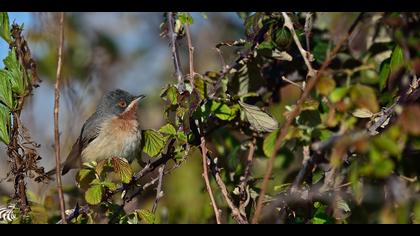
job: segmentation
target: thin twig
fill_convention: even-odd
[[[56,171],[57,189],[59,197],[60,208],[62,223],[65,224],[67,223],[66,219],[65,208],[64,196],[62,186],[60,170],[61,170],[60,145],[59,122],[59,106],[60,88],[60,84],[62,68],[62,58],[64,43],[64,12],[61,12],[60,15],[59,25],[60,33],[58,53],[58,60],[56,76],[55,91],[54,114],[54,135],[55,145],[54,143],[55,151]]]
[[[177,35],[174,31],[174,29],[173,12],[169,12],[167,13],[168,25],[169,30],[168,33],[169,35],[171,48],[172,56],[176,72],[176,76],[178,81],[178,91],[182,94],[185,89],[185,85],[183,79],[180,63],[178,51],[178,49],[176,46]]]
[[[163,195],[162,187],[163,177],[165,166],[167,164],[163,164],[160,168],[159,166],[159,180],[158,185],[156,191],[156,195],[154,203],[152,208],[152,212],[154,215],[157,209],[157,206],[160,199]]]
[[[311,91],[316,84],[316,83],[323,72],[329,65],[340,49],[342,45],[348,38],[351,33],[352,32],[348,32],[329,54],[328,58],[324,62],[314,78],[308,80],[308,82],[301,96],[293,110],[290,112],[283,127],[282,128],[279,135],[276,140],[272,154],[269,158],[258,199],[257,204],[256,210],[253,217],[252,222],[254,224],[258,222],[262,209],[264,201],[266,191],[268,186],[268,182],[272,172],[275,156],[288,132],[289,128],[294,120],[300,113],[301,107],[304,102],[309,96]],[[300,49],[301,53],[304,53],[305,62],[308,66],[308,75],[310,78],[310,73],[313,69],[305,55],[306,51],[301,49],[301,46],[299,40],[295,41],[295,42]],[[288,21],[290,25],[291,22],[287,14],[283,13],[285,20],[285,26]],[[298,39],[294,30],[291,30],[294,38]],[[358,18],[359,22],[361,20]]]
[[[310,61],[312,61],[312,56],[309,51],[306,51],[302,46],[296,33],[291,20],[285,12],[282,12],[282,14],[284,18],[284,26],[288,28],[290,30],[293,37],[294,41],[300,52],[304,60],[308,70],[308,77],[312,78],[313,77],[315,76],[316,72],[313,68]]]
[[[291,84],[292,85],[293,85],[297,87],[302,91],[304,90],[303,86],[299,85],[299,84],[288,79],[286,78],[288,77],[282,76],[282,79],[287,82]]]
[[[194,89],[194,74],[195,76],[194,70],[193,59],[194,47],[192,46],[192,42],[191,37],[189,24],[188,21],[185,25],[187,39],[189,51],[189,67],[190,71],[189,76],[190,84]]]
[[[313,24],[312,18],[312,14],[311,12],[307,12],[306,15],[304,29],[306,41],[306,50],[309,51],[310,51],[310,38],[312,27],[312,22]]]
[[[210,197],[211,202],[212,204],[216,219],[217,224],[221,224],[220,213],[220,212],[216,204],[213,193],[211,188],[210,183],[208,176],[208,170],[207,155],[207,151],[205,139],[204,137],[201,137],[201,143],[202,159],[203,169],[203,173],[202,175],[205,181],[205,184]]]
[[[221,178],[219,169],[217,168],[215,163],[210,161],[211,171],[215,179],[217,184],[219,187],[221,191],[223,196],[232,212],[232,216],[235,221],[239,224],[248,224],[246,217],[242,216],[240,210],[236,207],[231,198],[229,194],[226,186]]]

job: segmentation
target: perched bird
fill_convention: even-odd
[[[62,166],[62,175],[65,175],[69,170],[80,168],[83,162],[98,161],[114,157],[123,158],[130,162],[133,161],[140,151],[141,135],[141,130],[139,124],[137,112],[138,102],[145,97],[144,95],[134,96],[123,90],[118,89],[109,92],[102,97],[93,114],[87,119],[82,128],[79,136]],[[56,169],[47,172],[47,175],[53,175]]]

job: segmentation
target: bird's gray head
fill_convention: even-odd
[[[98,106],[97,111],[105,115],[121,115],[130,111],[135,111],[137,106],[138,102],[146,96],[140,95],[136,96],[132,95],[126,91],[120,89],[116,89],[105,94],[102,98]]]

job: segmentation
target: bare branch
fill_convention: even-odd
[[[158,203],[161,197],[163,196],[162,185],[163,176],[165,167],[166,164],[164,164],[160,167],[159,168],[159,172],[158,185],[156,191],[156,195],[154,203],[152,209],[152,213],[154,214],[156,212]]]
[[[312,27],[312,22],[313,24],[312,18],[312,14],[311,12],[307,12],[306,15],[304,29],[306,41],[306,50],[309,51],[310,51],[310,38]]]
[[[173,12],[169,12],[167,13],[168,25],[169,30],[168,32],[170,40],[171,49],[173,62],[175,67],[176,75],[178,82],[178,90],[181,94],[185,89],[185,85],[183,79],[180,63],[178,51],[178,49],[176,46],[177,35],[174,31],[174,23]]]
[[[206,187],[209,194],[210,199],[212,204],[216,219],[217,224],[221,224],[220,213],[220,212],[216,204],[213,193],[211,188],[210,183],[208,176],[208,170],[207,155],[207,151],[205,139],[204,137],[201,137],[201,143],[202,159],[203,169],[203,173],[202,175],[205,181]]]
[[[59,106],[60,88],[60,84],[62,68],[62,58],[64,43],[64,12],[60,12],[60,17],[59,24],[60,34],[58,52],[58,58],[56,76],[55,91],[54,114],[54,141],[55,139],[54,145],[55,151],[56,171],[57,191],[58,191],[62,223],[65,224],[67,223],[66,219],[65,208],[64,196],[62,186],[60,170],[61,171],[60,145],[59,120]]]
[[[235,221],[239,224],[248,224],[246,217],[242,216],[240,210],[236,207],[231,198],[229,194],[226,186],[220,176],[220,172],[218,168],[216,166],[214,162],[211,162],[211,172],[215,179],[217,184],[219,187],[221,191],[223,196],[232,212],[232,216]]]
[[[310,77],[311,78],[315,76],[316,72],[313,68],[311,64],[312,59],[313,60],[312,56],[309,51],[304,50],[295,31],[293,24],[291,20],[285,12],[282,12],[282,14],[284,18],[284,26],[286,27],[290,30],[296,45],[298,48],[303,58],[308,69],[308,77]]]
[[[192,45],[191,36],[190,32],[189,23],[186,23],[185,26],[187,38],[188,45],[189,51],[189,66],[190,70],[189,77],[190,83],[192,87],[193,89],[194,87],[194,76],[195,74],[194,69],[193,58],[194,48]]]
[[[299,85],[299,84],[288,79],[286,78],[288,77],[282,76],[282,79],[287,82],[291,84],[292,85],[293,85],[297,87],[302,91],[304,90],[303,86]]]

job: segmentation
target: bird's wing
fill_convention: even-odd
[[[70,169],[78,168],[82,165],[80,155],[84,148],[98,136],[100,129],[99,124],[101,124],[101,120],[97,118],[100,117],[98,114],[94,113],[85,123],[83,126],[79,137],[73,145],[72,148],[63,165],[62,175],[66,174]]]

